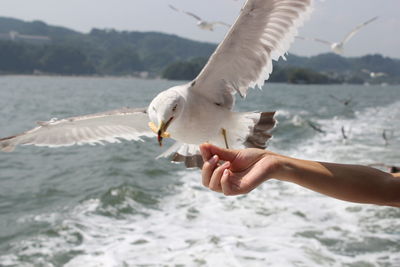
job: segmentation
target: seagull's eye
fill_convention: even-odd
[[[176,111],[177,107],[177,105],[175,105],[172,110],[174,113]]]

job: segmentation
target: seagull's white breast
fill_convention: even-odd
[[[223,139],[221,133],[221,128],[227,128],[233,112],[225,108],[223,108],[211,102],[203,96],[196,94],[188,94],[182,114],[173,122],[168,130],[172,138],[180,142],[191,144],[200,144],[206,142],[220,143]]]

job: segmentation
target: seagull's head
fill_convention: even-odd
[[[173,90],[167,90],[162,92],[155,97],[150,104],[148,108],[148,112],[150,120],[149,126],[157,135],[160,146],[162,145],[162,139],[165,137],[170,137],[169,133],[166,132],[168,127],[181,115],[184,105],[185,100],[177,91]]]

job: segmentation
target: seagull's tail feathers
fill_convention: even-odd
[[[199,146],[197,145],[189,144],[178,142],[174,144],[168,149],[163,153],[156,158],[165,157],[167,157],[171,155],[171,161],[176,163],[180,163],[180,162],[184,163],[187,168],[202,168],[203,164],[203,161],[199,150]]]
[[[266,149],[268,141],[272,136],[271,131],[275,126],[277,122],[274,117],[275,111],[273,112],[264,112],[258,113],[258,120],[255,120],[253,125],[250,130],[250,134],[246,138],[245,142],[243,143],[245,147],[251,148],[255,148]]]

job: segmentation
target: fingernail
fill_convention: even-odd
[[[227,169],[225,169],[223,173],[223,176],[228,176],[229,174],[229,170]]]
[[[214,164],[217,163],[218,159],[218,156],[216,155],[214,155],[209,161],[210,164]]]
[[[222,166],[222,167],[227,168],[230,166],[230,162],[228,161],[226,161]]]

